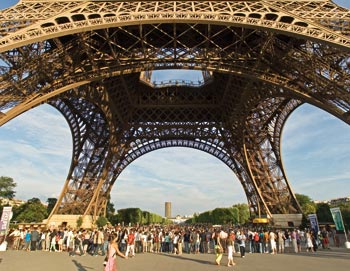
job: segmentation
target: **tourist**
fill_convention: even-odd
[[[183,245],[182,247],[183,241],[183,236],[181,231],[179,232],[178,245],[178,255],[182,255]]]
[[[135,238],[134,229],[130,229],[130,230],[127,236],[127,246],[125,255],[128,256],[133,257],[135,256]]]
[[[53,230],[50,234],[50,246],[49,250],[50,252],[52,251],[56,251],[56,232],[57,234],[56,230]]]
[[[94,237],[93,239],[94,245],[94,249],[93,256],[98,256],[99,251],[101,251],[103,257],[104,255],[103,248],[104,238],[104,234],[101,228],[100,229],[95,231]]]
[[[278,250],[279,253],[284,253],[284,249],[285,247],[284,242],[285,244],[286,237],[283,231],[282,230],[278,230],[277,233]]]
[[[197,229],[197,232],[196,230],[193,236],[195,238],[193,239],[194,247],[194,253],[197,254],[199,253],[200,245],[200,233]]]
[[[324,226],[321,232],[322,240],[322,245],[323,249],[329,249],[329,234],[325,227]]]
[[[154,247],[154,251],[155,253],[159,253],[160,251],[160,233],[157,229],[154,235],[154,241],[153,239]]]
[[[89,251],[90,241],[91,235],[90,231],[86,230],[83,230],[82,234],[82,238],[83,242],[82,242],[84,254],[88,253]]]
[[[20,249],[21,234],[20,230],[16,228],[13,232],[8,235],[13,237],[13,249],[18,250]]]
[[[189,254],[190,252],[190,233],[187,229],[183,237],[184,245],[184,251]]]
[[[309,231],[307,231],[306,236],[306,250],[307,252],[311,251],[309,252],[314,252],[312,237],[312,233]]]
[[[241,256],[241,258],[244,258],[245,256],[245,247],[246,237],[243,231],[242,229],[242,231],[238,231],[237,234],[236,234],[239,245],[240,252]]]
[[[291,233],[292,246],[295,253],[298,253],[298,249],[297,238],[297,231],[295,228]]]
[[[117,255],[125,259],[129,258],[128,257],[120,252],[118,246],[117,239],[118,241],[118,235],[114,233],[112,233],[110,238],[111,240],[108,246],[107,256],[107,260],[105,266],[104,271],[117,271],[116,256]]]
[[[39,238],[39,233],[36,227],[33,227],[31,232],[30,239],[31,243],[30,248],[31,251],[36,251],[37,247],[37,244],[40,239]]]
[[[264,232],[264,237],[263,241],[264,247],[264,253],[269,253],[269,242],[270,244],[269,237],[269,233],[267,229]]]
[[[233,260],[233,252],[234,242],[233,238],[234,232],[232,231],[228,236],[226,244],[227,245],[228,261],[227,266],[234,266],[235,264]]]
[[[73,242],[73,247],[71,251],[69,252],[69,256],[75,257],[76,253],[78,249],[80,253],[80,256],[85,256],[85,255],[82,244],[82,237],[81,233],[75,230],[74,229],[72,238]]]
[[[24,243],[25,241],[24,250],[26,251],[30,251],[31,238],[31,234],[30,230],[27,229],[25,232]]]
[[[56,236],[56,242],[58,246],[58,252],[62,252],[63,250],[64,235],[64,231],[61,229],[59,229]]]
[[[216,231],[214,241],[215,241],[214,245],[215,245],[214,247],[216,255],[216,260],[215,258],[216,265],[220,265],[221,264],[221,260],[223,255],[223,247],[221,243],[221,239],[218,231]]]
[[[103,239],[102,253],[103,257],[105,255],[108,247],[109,239],[110,232],[107,229],[103,231],[103,235],[104,241]]]
[[[274,231],[271,230],[269,234],[270,245],[271,249],[271,254],[277,254],[276,236],[276,233],[275,235]]]

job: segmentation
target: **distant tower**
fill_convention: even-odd
[[[171,218],[171,202],[165,202],[165,217],[167,218]]]

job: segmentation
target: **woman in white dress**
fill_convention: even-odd
[[[312,238],[310,231],[307,231],[306,236],[306,251],[309,252],[309,251],[314,252]]]

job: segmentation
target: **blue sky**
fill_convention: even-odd
[[[238,180],[229,168],[216,158],[206,153],[186,148],[167,148],[144,155],[135,161],[124,170],[112,190],[111,198],[116,208],[136,207],[163,215],[164,211],[164,202],[168,201],[172,202],[172,214],[188,215],[212,209],[216,207],[227,207],[237,203],[247,202],[245,194]],[[0,128],[0,176],[10,176],[17,182],[16,197],[26,200],[36,196],[44,202],[50,197],[57,197],[60,193],[70,165],[72,141],[68,126],[63,117],[54,109],[47,105],[42,105],[18,117]],[[293,113],[288,120],[283,133],[282,144],[283,158],[287,175],[294,191],[297,193],[309,195],[313,200],[324,200],[337,197],[350,196],[350,127],[326,113],[309,105],[304,105]],[[1,0],[0,9],[18,1]],[[350,0],[337,2],[346,7],[350,7]]]

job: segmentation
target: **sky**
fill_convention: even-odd
[[[124,170],[113,187],[111,194],[111,200],[116,209],[138,207],[144,210],[164,215],[164,203],[170,201],[172,205],[172,215],[190,215],[221,207],[228,207],[238,203],[248,203],[244,191],[239,181],[230,169],[218,159],[204,152],[187,148],[167,148],[149,153],[137,159]],[[13,178],[17,184],[16,191],[16,198],[26,200],[36,197],[45,202],[47,198],[59,196],[68,173],[71,160],[72,140],[68,125],[59,112],[47,105],[42,105],[21,115],[0,128],[0,176],[8,176]],[[350,196],[350,127],[327,113],[309,105],[303,105],[294,112],[287,121],[282,136],[282,156],[288,178],[294,192],[310,196],[314,200],[326,200],[339,197]],[[17,2],[12,0],[1,0],[0,9]],[[337,2],[346,7],[350,7],[350,0]]]

